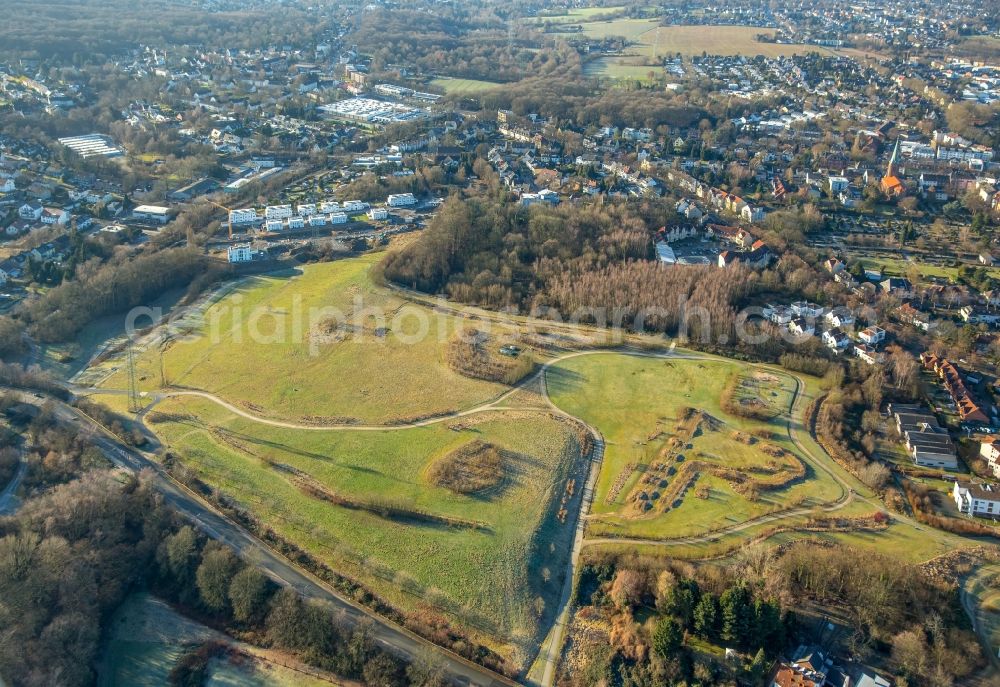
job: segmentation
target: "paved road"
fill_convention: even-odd
[[[375,638],[378,643],[401,657],[410,658],[429,648],[435,651],[456,684],[484,687],[498,687],[518,684],[510,680],[423,639],[342,596],[322,580],[299,568],[196,495],[174,481],[161,467],[146,454],[129,448],[110,436],[87,416],[70,406],[39,394],[14,391],[21,401],[39,406],[50,401],[56,419],[62,423],[90,429],[94,432],[93,443],[118,467],[134,472],[148,470],[167,503],[207,535],[230,546],[255,564],[279,584],[293,588],[305,596],[326,601],[342,612],[346,623],[353,625],[365,617],[375,620]]]
[[[17,470],[10,482],[0,494],[0,515],[6,515],[15,511],[18,504],[15,493],[26,475],[27,469],[27,462],[22,454]]]

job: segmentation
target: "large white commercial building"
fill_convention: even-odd
[[[171,213],[170,208],[164,206],[146,205],[140,205],[134,208],[132,215],[136,219],[142,221],[149,221],[164,224],[170,219]]]
[[[397,103],[381,101],[369,98],[357,97],[324,105],[318,108],[322,112],[328,117],[353,122],[365,124],[386,124],[396,122],[402,122],[425,118],[428,115],[426,111]]]
[[[124,152],[112,143],[110,138],[96,133],[85,135],[59,138],[58,142],[72,150],[84,158],[103,156],[109,158],[121,156]]]

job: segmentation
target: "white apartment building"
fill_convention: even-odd
[[[305,225],[304,218],[300,216],[294,216],[289,218],[287,223],[288,229],[302,229]]]
[[[335,201],[323,201],[319,206],[319,211],[326,214],[338,211],[340,207],[339,203]]]
[[[297,214],[301,217],[307,217],[316,214],[317,210],[316,204],[312,203],[302,203],[297,206]]]
[[[349,201],[345,201],[343,205],[343,210],[346,212],[363,212],[368,208],[368,204],[362,201],[358,200],[351,200]]]
[[[308,217],[307,221],[310,227],[315,227],[326,226],[327,222],[327,216],[323,214],[316,214]]]
[[[416,199],[412,193],[405,193],[401,194],[391,194],[388,196],[387,203],[390,207],[398,207],[411,206],[416,204]]]
[[[271,219],[267,221],[265,225],[266,231],[271,232],[280,232],[284,228],[284,224],[282,220]]]
[[[990,469],[995,476],[1000,476],[1000,445],[1000,441],[991,439],[981,443],[980,454],[987,462]]]
[[[330,223],[335,225],[340,224],[346,224],[348,220],[348,217],[345,213],[339,212],[335,213],[330,213]]]
[[[246,224],[257,222],[259,218],[255,208],[232,209],[229,214],[229,221],[231,225]]]
[[[253,258],[253,252],[248,242],[244,244],[237,244],[229,247],[227,251],[228,262],[233,263],[251,262]]]
[[[292,207],[289,203],[285,205],[281,205],[267,206],[265,210],[265,217],[269,220],[280,220],[292,217],[293,213]]]
[[[370,220],[383,220],[388,219],[388,211],[384,208],[372,208],[368,211],[367,215]]]
[[[995,517],[1000,515],[1000,491],[994,490],[992,486],[987,484],[980,485],[969,482],[956,482],[953,489],[953,496],[959,510],[963,513],[974,516]]]

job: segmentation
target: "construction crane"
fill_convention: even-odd
[[[227,211],[227,215],[228,237],[230,241],[233,239],[233,228],[231,218],[232,209],[208,198],[204,199],[209,203]]]

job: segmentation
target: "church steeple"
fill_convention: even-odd
[[[902,195],[904,191],[904,186],[898,176],[897,163],[899,156],[899,139],[897,138],[894,148],[887,167],[886,173],[880,183],[880,187],[884,195],[891,197],[897,197]]]
[[[886,177],[893,177],[897,176],[897,163],[899,151],[899,140],[897,137],[892,154],[889,161],[886,173]]]

